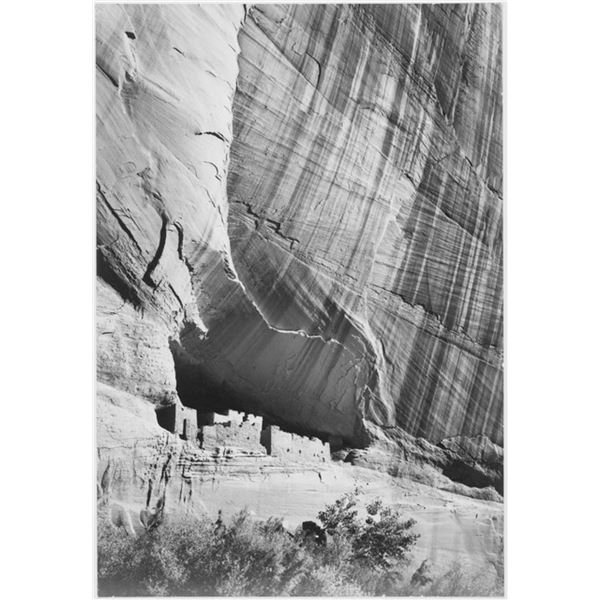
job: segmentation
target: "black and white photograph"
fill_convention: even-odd
[[[496,596],[504,594],[503,413],[503,11],[501,4],[100,4],[96,6],[97,396],[97,583],[99,596]]]
[[[588,600],[598,596],[598,373],[600,322],[597,316],[600,211],[596,179],[600,133],[597,72],[600,5],[582,0],[427,0],[238,2],[234,0],[32,0],[5,4],[1,39],[2,89],[2,383],[1,597],[13,600],[82,600],[98,598],[366,598],[507,598],[511,600]]]

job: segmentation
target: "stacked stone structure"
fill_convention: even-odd
[[[198,431],[197,415],[196,410],[184,406],[181,404],[176,403],[165,406],[161,406],[156,409],[157,419],[160,426],[183,439],[187,441],[194,441],[197,439]]]
[[[325,462],[330,459],[330,447],[328,442],[324,442],[316,438],[303,436],[287,432],[282,430],[276,426],[268,426],[261,432],[261,443],[266,449],[268,454],[272,456],[289,458],[296,461]]]
[[[244,414],[229,410],[226,414],[214,413],[201,413],[198,418],[199,427],[198,440],[202,449],[212,449],[226,446],[240,448],[246,451],[250,451],[264,453],[264,449],[261,444],[262,417],[249,414]]]
[[[201,413],[177,403],[156,409],[158,423],[164,428],[184,440],[196,443],[203,449],[208,450],[227,448],[239,448],[246,452],[265,454],[276,457],[287,458],[296,462],[327,462],[331,457],[330,442],[324,442],[317,438],[304,436],[281,430],[278,426],[268,425],[263,428],[263,417],[231,410],[222,413],[214,412]],[[340,442],[333,438],[329,441]]]

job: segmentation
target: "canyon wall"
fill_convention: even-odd
[[[501,477],[503,433],[502,266],[502,22],[500,5],[98,5],[96,12],[97,50],[97,363],[102,392],[98,397],[100,463],[118,448],[101,440],[158,440],[154,413],[133,404],[126,419],[128,397],[156,405],[182,401],[198,409],[229,408],[254,412],[294,432],[322,436],[339,435],[364,463],[392,468],[399,458],[449,466],[449,456],[462,458],[497,482]]]
[[[375,431],[395,427],[436,442],[448,437],[484,435],[502,445],[502,143],[501,14],[498,5],[364,7],[360,6],[261,5],[252,8],[240,33],[239,75],[233,105],[233,134],[228,178],[229,226],[233,263],[257,311],[239,311],[241,292],[224,300],[204,347],[191,349],[204,371],[228,382],[228,393],[297,427],[319,432],[340,434],[358,444]]]

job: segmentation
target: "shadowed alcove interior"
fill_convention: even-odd
[[[326,432],[309,430],[298,426],[264,410],[253,396],[243,396],[228,386],[226,381],[217,381],[214,376],[203,368],[202,363],[189,354],[180,342],[172,339],[169,343],[174,365],[177,392],[182,404],[201,413],[219,413],[224,415],[231,410],[241,413],[250,413],[262,418],[262,428],[266,430],[270,426],[277,426],[288,432],[302,436],[319,438],[323,443],[332,437]],[[339,445],[343,444],[345,440],[340,440]]]

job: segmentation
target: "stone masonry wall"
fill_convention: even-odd
[[[261,445],[261,438],[262,418],[251,415],[245,415],[240,419],[235,419],[225,422],[217,422],[211,425],[204,425],[199,428],[199,441],[202,448],[207,449],[224,446],[236,447],[251,451],[258,451],[264,454],[264,449]]]
[[[167,406],[156,408],[157,420],[160,426],[183,439],[189,441],[196,441],[198,431],[196,410],[175,403]]]
[[[330,449],[329,444],[318,439],[301,436],[283,431],[278,426],[268,426],[263,431],[261,435],[261,442],[266,449],[269,455],[280,457],[285,457],[295,460],[325,462],[330,460]]]

